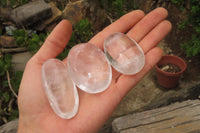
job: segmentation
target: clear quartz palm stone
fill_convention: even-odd
[[[145,61],[145,56],[143,51],[141,47],[135,41],[124,34],[122,33],[114,33],[107,37],[105,41],[104,42],[104,51],[107,57],[111,64],[115,69],[121,73],[128,75],[136,74],[137,73],[144,67]]]
[[[71,79],[68,73],[66,65],[61,61],[57,59],[49,59],[43,64],[42,69],[42,77],[45,91],[51,106],[56,114],[62,118],[65,119],[69,119],[76,115],[79,105],[79,99],[76,86],[75,85]]]
[[[111,67],[103,51],[96,46],[88,43],[83,43],[75,46],[71,49],[68,55],[67,63],[68,65],[68,70],[70,75],[72,79],[79,88],[84,91],[88,93],[98,93],[104,91],[110,85],[112,77],[112,72]]]

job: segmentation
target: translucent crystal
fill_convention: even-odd
[[[107,37],[104,43],[104,51],[107,57],[111,64],[115,69],[121,73],[128,75],[130,75],[138,73],[143,67],[145,63],[145,57],[143,51],[139,45],[135,41],[124,34],[122,33],[113,33],[115,34],[111,34],[108,38]]]
[[[67,61],[68,63],[68,67],[69,73],[72,79],[79,88],[89,93],[96,93],[104,91],[109,85],[111,81],[112,75],[111,67],[103,51],[94,45],[87,43],[83,43],[73,47],[69,52]]]
[[[67,68],[63,62],[59,60],[55,59],[48,59],[44,64],[42,68],[42,77],[45,91],[51,106],[56,114],[62,118],[67,119],[69,119],[76,115],[78,109],[79,103],[79,99],[76,86],[75,85],[71,79],[68,73]]]

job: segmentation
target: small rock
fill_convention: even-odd
[[[11,62],[12,64],[12,69],[15,71],[24,71],[24,69],[26,65],[26,64],[28,61],[33,55],[33,53],[29,52],[23,52],[25,53],[21,53],[13,54]]]
[[[17,119],[14,120],[9,122],[1,126],[0,127],[0,133],[17,133],[18,126],[19,120]]]
[[[48,24],[49,24],[58,20],[62,15],[62,13],[56,6],[53,2],[49,3],[50,7],[51,5],[52,13],[53,13],[52,17],[48,19],[43,23]]]
[[[169,67],[169,66],[167,65],[160,70],[165,71],[170,68]]]
[[[7,26],[5,27],[6,33],[6,34],[12,36],[13,35],[13,31],[17,30],[17,28],[13,26]]]
[[[69,2],[63,11],[63,18],[68,20],[70,21],[72,25],[76,25],[80,20],[86,18],[86,14],[88,9],[89,9],[89,3],[87,1],[83,0],[78,0],[80,1],[73,2]]]
[[[27,35],[30,36],[33,34],[37,34],[37,31],[35,30],[26,30]]]
[[[14,37],[8,36],[1,36],[0,39],[0,45],[3,47],[11,48],[16,47],[16,45]]]
[[[43,22],[44,23],[39,23],[36,27],[37,30],[41,31],[45,29],[45,27],[46,29],[48,25],[51,25],[49,24],[55,25],[53,24],[52,23],[56,21],[61,18],[62,14],[62,13],[56,6],[53,2],[49,3],[50,7],[51,5],[52,13],[52,17],[51,17]]]
[[[39,21],[43,21],[44,19],[49,18],[52,14],[51,6],[44,2],[44,0],[37,0],[21,6],[12,10],[11,13],[11,20],[15,22],[17,25],[22,26],[28,26],[35,23]]]
[[[110,22],[105,12],[106,11],[101,8],[100,9],[100,4],[98,0],[89,1],[87,0],[80,0],[73,2],[69,2],[63,11],[63,17],[64,19],[68,19],[72,24],[72,25],[76,25],[81,19],[88,19],[92,24],[92,29],[97,32],[101,30],[109,24],[110,24]]]

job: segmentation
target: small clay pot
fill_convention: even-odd
[[[161,59],[157,64],[155,67],[157,71],[157,78],[158,82],[162,87],[166,88],[170,89],[168,88],[173,88],[177,86],[181,75],[186,69],[187,66],[184,60],[179,57],[170,55],[164,55]],[[178,66],[181,70],[180,72],[174,73],[166,72],[160,69],[159,67],[160,65],[164,65],[169,64],[169,63]]]

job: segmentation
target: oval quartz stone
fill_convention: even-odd
[[[63,62],[57,59],[49,59],[43,64],[42,71],[42,76],[44,87],[44,89],[48,98],[49,102],[55,113],[59,116],[64,119],[69,119],[76,115],[78,109],[79,103],[79,99],[76,86],[75,85],[71,79],[68,73],[67,68]]]
[[[104,43],[104,51],[107,57],[111,64],[115,69],[121,73],[128,75],[130,75],[138,73],[144,66],[145,62],[145,58],[144,53],[141,47],[135,41],[124,34],[122,33],[114,33],[107,37]]]
[[[94,45],[87,43],[83,43],[73,47],[69,52],[67,61],[69,73],[72,79],[79,88],[89,93],[98,93],[104,91],[109,86],[111,81],[112,75],[111,67],[103,51]]]

